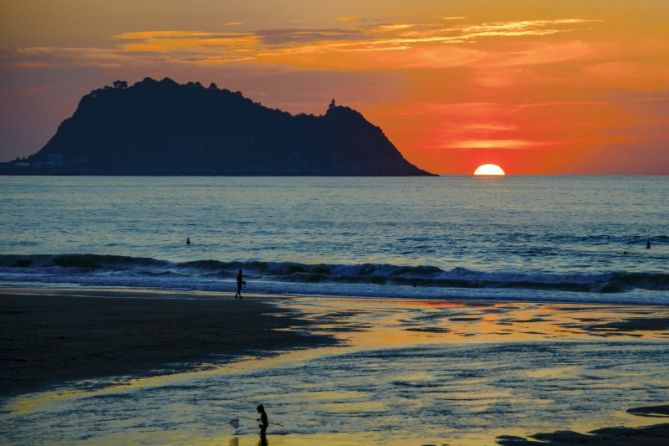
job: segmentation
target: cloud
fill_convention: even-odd
[[[506,36],[529,35],[529,34],[540,35],[554,34],[564,32],[568,32],[573,30],[572,26],[600,22],[599,20],[595,20],[575,18],[569,19],[539,20],[506,21],[486,23],[475,25],[468,25],[461,28],[463,33],[472,37],[501,35]]]
[[[144,61],[140,58],[130,57],[122,51],[117,49],[111,49],[72,47],[30,47],[17,50],[18,60],[14,60],[12,65],[18,66],[38,68],[42,66],[55,67],[81,67],[114,68],[134,63],[140,63]]]
[[[338,17],[335,17],[335,21],[345,23],[354,23],[358,22],[362,19],[361,18],[357,16],[342,16]]]
[[[542,36],[572,32],[580,25],[598,22],[597,20],[579,19],[558,19],[554,20],[531,20],[495,22],[479,24],[457,25],[445,26],[441,24],[430,24],[412,25],[410,31],[399,33],[397,38],[409,40],[413,42],[438,42],[465,41],[472,42],[481,38],[502,37],[517,37]]]
[[[240,33],[218,33],[201,31],[187,30],[149,30],[151,31],[128,32],[121,33],[113,36],[112,37],[116,39],[127,40],[140,40],[163,39],[194,38],[203,38],[224,37],[230,35],[236,36]]]
[[[355,29],[335,28],[317,29],[313,30],[295,29],[272,29],[255,31],[255,33],[262,41],[265,45],[279,45],[293,43],[344,40],[355,40],[363,38],[364,34],[360,31]]]
[[[524,149],[555,144],[557,142],[551,141],[536,141],[517,139],[484,139],[480,140],[467,140],[453,141],[441,146],[442,148],[455,149],[496,149],[513,150]]]
[[[581,42],[574,41],[560,46],[538,46],[515,52],[485,57],[485,53],[479,49],[461,45],[475,43],[482,39],[506,39],[520,37],[538,37],[570,32],[579,27],[597,21],[579,18],[510,21],[473,24],[449,23],[463,21],[466,17],[444,17],[432,23],[388,23],[366,24],[353,16],[336,18],[343,26],[327,28],[262,29],[253,31],[219,32],[196,30],[149,30],[120,33],[111,37],[117,45],[107,48],[84,48],[32,47],[18,50],[16,63],[28,67],[48,63],[99,66],[114,65],[133,58],[143,63],[161,62],[207,64],[245,62],[277,63],[302,67],[327,68],[356,70],[393,68],[417,68],[440,68],[478,63],[491,67],[497,67],[546,63],[585,56],[592,49]],[[313,56],[313,62],[309,62],[305,55]],[[38,60],[41,54],[50,60]]]
[[[503,124],[497,123],[475,123],[464,126],[466,130],[471,131],[486,131],[503,132],[512,131],[517,129],[516,125]]]
[[[243,32],[221,32],[217,33],[197,31],[144,31],[140,32],[123,33],[113,37],[124,42],[118,49],[130,52],[155,53],[166,53],[187,52],[195,55],[203,53],[206,58],[212,53],[248,51],[258,44],[258,36],[253,33]]]
[[[384,32],[391,32],[404,30],[413,28],[416,25],[404,23],[400,23],[398,24],[382,25],[378,25],[376,28],[377,31]]]

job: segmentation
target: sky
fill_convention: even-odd
[[[0,0],[0,162],[35,153],[45,144],[65,118],[71,116],[83,94],[119,79],[134,83],[147,76],[218,84],[263,104],[296,113],[323,114],[331,98],[361,111],[367,119],[379,126],[409,161],[431,172],[443,174],[471,174],[481,163],[499,164],[509,174],[669,174],[669,0],[334,0],[234,0]]]

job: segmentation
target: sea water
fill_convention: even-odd
[[[489,178],[462,176],[406,178],[278,177],[4,177],[0,177],[0,281],[7,283],[51,283],[209,290],[232,290],[237,269],[244,269],[248,291],[299,294],[547,300],[669,304],[669,180],[665,177],[517,177]]]

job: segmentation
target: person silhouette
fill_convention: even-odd
[[[651,242],[652,241],[648,240],[646,245],[646,249],[651,249]]]
[[[237,291],[235,295],[235,299],[236,298],[242,299],[241,290],[245,282],[243,279],[243,274],[242,269],[240,269],[237,275],[236,279],[237,287]]]
[[[267,414],[265,411],[264,407],[261,403],[256,409],[260,415],[260,419],[256,419],[261,423],[259,424],[261,444],[267,444],[266,437],[266,431],[269,423]]]
[[[186,244],[189,245],[191,244],[191,241],[189,237],[187,237]]]

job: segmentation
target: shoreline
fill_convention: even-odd
[[[445,305],[457,304],[473,308],[498,305],[532,305],[577,308],[667,308],[661,305],[640,305],[569,302],[479,299],[433,299],[357,296],[301,296],[262,294],[248,294],[245,300],[236,300],[228,293],[140,288],[76,287],[41,286],[19,287],[0,286],[0,398],[8,398],[31,392],[46,390],[72,382],[109,378],[141,378],[192,371],[220,366],[248,356],[266,357],[293,350],[338,346],[351,342],[344,333],[358,330],[344,319],[329,320],[330,328],[322,331],[323,319],[306,314],[293,305],[275,305],[272,301],[290,302],[292,298],[337,301],[350,299],[372,304]],[[578,330],[591,336],[605,337],[633,332],[669,330],[669,319],[644,317],[597,323],[593,320],[561,325],[566,330]],[[407,329],[430,336],[444,329],[414,328]]]
[[[142,377],[170,374],[224,364],[246,356],[268,356],[284,351],[332,345],[336,342],[332,336],[309,333],[310,323],[295,312],[280,308],[262,299],[252,297],[241,300],[213,295],[143,290],[80,290],[51,288],[19,290],[0,288],[0,398],[9,398],[22,394],[50,389],[70,382],[111,377]]]
[[[266,287],[264,281],[256,281],[253,292],[246,291],[247,295],[262,299],[304,297],[330,299],[359,299],[385,301],[390,300],[453,302],[487,303],[565,305],[577,305],[609,307],[646,307],[669,308],[669,300],[660,302],[644,300],[649,296],[636,295],[614,300],[607,296],[619,297],[626,293],[602,293],[564,292],[558,296],[547,296],[544,290],[537,290],[518,288],[459,288],[415,287],[407,285],[375,284],[379,289],[372,292],[367,289],[352,289],[334,292],[330,289],[324,290],[314,290]],[[221,282],[217,282],[218,287],[203,287],[192,289],[176,286],[159,286],[128,284],[102,284],[94,283],[25,281],[0,281],[0,294],[5,290],[65,290],[86,296],[92,292],[119,292],[132,294],[137,298],[139,293],[166,295],[166,294],[188,296],[192,295],[229,297],[234,295],[234,282],[231,278],[224,288],[219,287]],[[412,294],[392,293],[392,287],[406,287],[421,292]],[[298,284],[303,285],[309,283],[285,282],[278,282],[284,285]],[[588,299],[579,299],[573,296],[586,296]],[[538,298],[532,293],[542,293]],[[327,285],[342,285],[334,282]]]
[[[218,293],[234,289],[234,282],[238,269],[243,269],[255,292],[270,295],[394,297],[398,298],[490,300],[501,301],[527,301],[645,305],[669,305],[669,297],[666,292],[669,277],[662,269],[646,268],[642,271],[632,268],[615,268],[607,270],[559,270],[538,271],[512,267],[489,270],[445,265],[437,261],[415,262],[365,263],[340,261],[332,263],[316,263],[303,259],[297,262],[284,259],[225,261],[217,260],[196,246],[196,251],[185,251],[182,256],[167,256],[147,257],[134,255],[109,253],[0,254],[0,284],[34,287],[46,286],[123,287],[141,289],[203,290]]]

